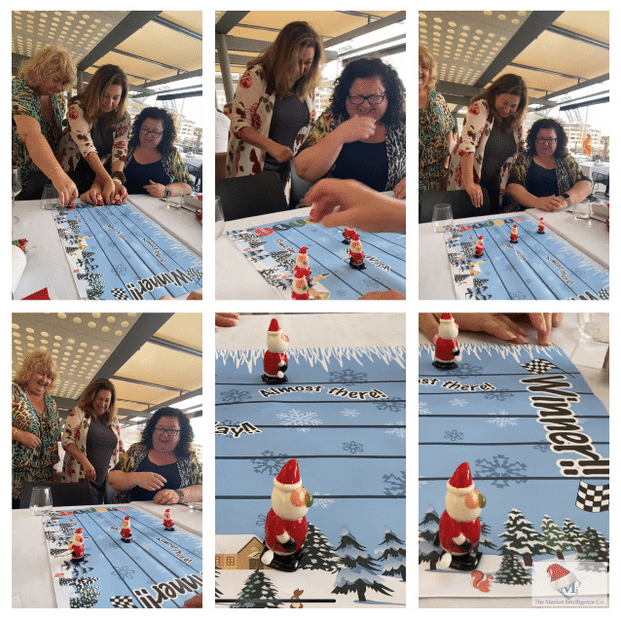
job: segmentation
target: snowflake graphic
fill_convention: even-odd
[[[384,494],[390,496],[405,496],[406,488],[406,471],[404,470],[397,475],[391,473],[381,476],[385,484]]]
[[[457,406],[462,407],[466,406],[467,402],[467,400],[462,398],[455,398],[449,401],[452,406]]]
[[[348,452],[352,454],[364,452],[364,448],[363,444],[357,442],[352,440],[343,444],[343,450]]]
[[[398,412],[401,410],[405,409],[405,402],[395,396],[394,398],[389,398],[375,403],[375,406],[380,410],[386,410],[394,412]]]
[[[384,425],[391,427],[391,429],[385,431],[386,434],[393,434],[400,438],[405,439],[406,435],[406,427],[405,421],[400,421],[395,424],[388,423]]]
[[[495,399],[501,401],[514,397],[514,393],[507,389],[497,389],[497,390],[485,393],[484,396],[487,399]]]
[[[345,409],[341,411],[341,414],[346,417],[356,417],[360,415],[360,412],[350,409]]]
[[[356,383],[365,382],[367,378],[367,374],[364,372],[357,372],[349,368],[347,368],[341,371],[332,371],[329,373],[331,381],[344,384],[349,386]]]
[[[514,292],[510,292],[509,295],[509,299],[512,300],[524,300],[526,299],[526,295],[521,291],[516,291]]]
[[[331,504],[335,503],[335,499],[329,497],[329,495],[319,495],[313,492],[313,507],[320,507],[326,510]]]
[[[282,419],[281,425],[293,426],[297,427],[297,430],[301,432],[307,432],[311,429],[306,426],[314,426],[323,425],[323,422],[317,417],[317,413],[313,412],[303,412],[293,408],[289,413],[280,413],[276,415],[278,418]]]
[[[514,417],[508,417],[507,411],[503,410],[497,413],[498,416],[495,416],[494,418],[487,420],[487,423],[497,425],[500,429],[508,426],[518,426],[518,418]],[[494,413],[489,413],[490,415],[494,415]]]
[[[550,450],[550,446],[548,442],[544,440],[540,441],[538,441],[534,446],[533,444],[533,448],[540,451],[544,453],[546,453]]]
[[[421,415],[427,415],[431,413],[430,409],[426,407],[428,406],[426,402],[420,402],[419,400],[418,414]]]
[[[510,482],[521,483],[525,483],[527,479],[520,479],[526,477],[525,472],[527,468],[526,464],[518,462],[510,462],[506,456],[499,454],[493,457],[491,461],[486,459],[480,459],[475,461],[475,470],[472,474],[476,477],[493,478],[492,484],[498,488],[503,488],[508,487]]]
[[[444,438],[451,441],[458,441],[463,440],[463,433],[456,430],[449,430],[451,431],[446,431],[444,435]]]
[[[483,370],[482,366],[475,365],[470,363],[460,363],[457,367],[449,369],[444,372],[446,375],[455,376],[474,376],[483,374]]]
[[[128,566],[117,566],[111,573],[111,575],[121,580],[132,580],[136,571]]]
[[[252,397],[248,391],[242,391],[235,389],[231,389],[220,394],[223,402],[241,402],[249,399]]]
[[[252,459],[253,469],[256,473],[266,473],[270,475],[277,475],[289,458],[286,454],[274,454],[274,452],[268,450],[261,453],[260,457]]]

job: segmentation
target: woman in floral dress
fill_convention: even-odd
[[[289,197],[290,162],[314,122],[314,90],[321,78],[320,71],[323,49],[320,37],[307,22],[291,22],[282,29],[273,43],[257,58],[248,63],[246,71],[240,79],[232,106],[226,173],[228,177],[246,176],[267,171],[276,171],[280,176],[286,196]]]
[[[126,109],[128,94],[127,78],[122,69],[116,65],[106,64],[97,70],[84,90],[71,99],[67,118],[69,123],[59,145],[58,158],[65,172],[74,179],[80,193],[80,199],[91,204],[96,204],[100,193],[104,203],[113,204],[118,193],[122,201],[128,196],[124,186],[125,178],[123,172],[127,156],[127,143],[131,121]]]
[[[60,423],[55,400],[49,395],[54,387],[58,374],[55,363],[51,356],[41,350],[35,350],[26,355],[20,367],[14,375],[12,390],[12,493],[13,508],[19,507],[22,484],[26,482],[34,483],[54,481],[54,466],[59,461],[58,444],[60,436]]]

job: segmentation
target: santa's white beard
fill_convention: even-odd
[[[281,518],[285,520],[298,520],[305,516],[308,510],[308,507],[304,505],[299,507],[292,504],[291,499],[291,493],[275,487],[272,492],[271,503],[275,513]]]
[[[439,336],[444,339],[456,339],[458,336],[458,329],[455,323],[440,323],[438,330]]]
[[[467,495],[461,495],[459,496],[449,490],[445,497],[445,509],[451,518],[459,522],[470,522],[476,519],[480,514],[483,509],[479,507],[474,509],[468,508],[465,504],[465,499]]]
[[[267,345],[270,352],[277,353],[282,353],[286,351],[287,347],[287,341],[280,335],[268,335],[267,341]]]

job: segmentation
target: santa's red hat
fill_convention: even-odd
[[[78,528],[77,530],[76,528],[75,534],[77,535],[81,535],[83,534],[83,530],[82,528]]]
[[[546,571],[550,576],[552,586],[558,591],[571,585],[576,579],[575,575],[570,571],[558,564],[553,564],[548,567]]]
[[[458,466],[450,480],[447,483],[447,489],[451,492],[460,496],[468,494],[474,487],[470,468],[468,463],[464,462]]]
[[[276,333],[281,332],[281,329],[277,320],[277,319],[273,318],[270,323],[268,331],[268,333]]]
[[[440,318],[440,322],[453,322],[453,318],[451,313],[450,313],[444,312],[446,313],[442,313]]]
[[[299,467],[297,459],[290,459],[283,467],[278,475],[274,478],[274,486],[285,491],[290,492],[302,487],[301,477],[300,476]]]
[[[307,254],[307,247],[304,247],[300,248],[298,253],[301,254]]]
[[[124,521],[123,519],[123,524],[128,524],[129,526],[130,520],[130,516],[125,516]]]

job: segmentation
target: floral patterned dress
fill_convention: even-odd
[[[244,141],[240,135],[241,130],[247,127],[254,127],[261,135],[269,136],[270,126],[276,99],[276,95],[268,86],[264,78],[263,68],[259,65],[255,65],[246,70],[240,79],[234,98],[229,136],[226,170],[227,177],[243,176],[262,173],[267,152]],[[315,118],[313,98],[309,96],[304,100],[309,111],[309,122],[301,129],[296,138],[293,151],[297,151],[311,128]],[[285,192],[288,199],[290,181]]]
[[[72,410],[65,423],[61,438],[61,443],[64,449],[70,444],[75,445],[81,453],[88,456],[86,452],[87,438],[92,418],[79,408],[76,408]],[[63,463],[62,476],[62,482],[67,483],[85,481],[84,471],[81,463],[68,452],[65,452]],[[117,439],[117,447],[112,453],[108,470],[113,468],[118,462],[124,451],[123,444],[120,434],[120,427],[117,421],[110,427]]]
[[[455,121],[442,95],[433,90],[428,93],[428,104],[423,108],[419,109],[419,197],[424,192],[435,192],[444,190],[443,184],[446,171],[444,163],[449,154],[449,136],[455,127]]]
[[[74,172],[81,159],[93,152],[97,152],[91,136],[91,125],[86,120],[79,100],[69,106],[67,117],[68,121],[68,126],[61,138],[57,153],[57,157],[65,172]],[[131,124],[131,117],[127,114],[113,128],[113,144],[111,153],[98,153],[103,164],[109,162],[113,164],[118,161],[126,162],[129,133]]]
[[[55,401],[51,396],[45,395],[45,411],[41,413],[37,412],[31,403],[24,388],[13,382],[12,389],[12,426],[20,430],[34,434],[41,440],[40,445],[35,448],[29,448],[16,440],[12,440],[12,499],[19,499],[23,482],[49,482],[53,481],[54,465],[59,461],[58,448],[58,442],[60,438],[60,422]]]
[[[66,107],[64,95],[53,95],[52,100],[52,114],[47,122],[43,117],[38,94],[27,84],[25,78],[13,78],[12,85],[12,116],[29,116],[35,119],[39,124],[43,135],[50,145],[52,152],[56,152],[63,132],[62,128]],[[12,161],[13,167],[19,167],[23,187],[26,187],[29,173],[39,170],[30,157],[26,145],[17,132],[15,122],[12,120]]]
[[[486,145],[494,124],[494,117],[487,102],[483,100],[478,100],[471,105],[464,120],[461,137],[453,148],[450,161],[448,187],[449,191],[463,188],[462,176],[461,157],[468,154],[474,154],[474,182],[480,185],[481,172]],[[522,125],[520,125],[513,131],[516,147],[516,155],[506,161],[501,170],[500,189],[500,203],[502,204],[505,189],[513,162],[518,153],[524,150],[525,144],[525,138]]]
[[[177,459],[177,467],[180,475],[181,483],[180,488],[202,484],[202,465],[195,451],[191,450],[189,455],[185,457]],[[145,445],[141,443],[135,443],[127,450],[115,468],[124,472],[135,472],[138,468],[140,464],[148,455],[148,451]],[[131,490],[117,493],[114,499],[114,503],[125,503],[130,502]]]
[[[385,143],[388,162],[388,173],[386,185],[383,191],[391,191],[406,175],[406,129],[405,124],[386,126],[386,134]],[[300,151],[319,143],[332,131],[346,120],[343,116],[335,116],[331,110],[327,109],[318,118],[301,148]],[[326,176],[331,177],[331,170]]]

